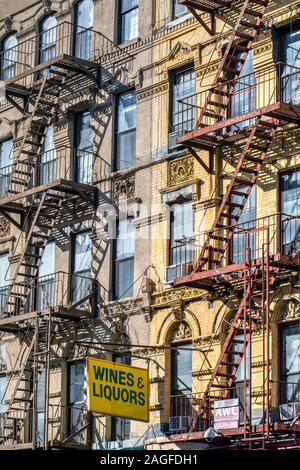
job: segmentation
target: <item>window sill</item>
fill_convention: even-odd
[[[126,47],[133,45],[141,41],[140,37],[136,37],[138,38],[135,38],[125,42],[117,43],[118,48],[122,49],[126,49]]]
[[[191,13],[187,13],[174,20],[170,21],[168,21],[165,25],[166,28],[171,28],[180,24],[184,22],[193,18],[193,14]]]

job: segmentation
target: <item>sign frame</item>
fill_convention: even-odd
[[[85,374],[86,383],[87,387],[87,408],[90,413],[95,414],[101,414],[109,416],[127,419],[134,421],[149,423],[150,421],[150,394],[149,396],[150,389],[149,372],[149,368],[144,368],[136,366],[119,363],[107,360],[88,356],[90,357],[86,357]],[[131,416],[125,415],[113,414],[106,411],[93,411],[91,408],[90,386],[89,381],[89,375],[90,361],[96,361],[100,361],[108,364],[106,365],[122,366],[128,369],[139,371],[143,371],[147,376],[145,387],[147,400],[146,401],[146,409],[147,415],[145,419],[136,419]]]

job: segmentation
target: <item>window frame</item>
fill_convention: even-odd
[[[17,57],[17,52],[18,54],[17,47],[18,45],[17,34],[15,31],[11,31],[2,38],[0,43],[1,47],[1,61],[0,65],[1,67],[1,80],[7,80],[14,77],[16,75]],[[3,66],[5,52],[8,51],[13,50],[11,49],[16,48],[14,58],[15,62],[12,61],[14,65],[7,66],[5,69]],[[15,39],[15,46],[13,46],[13,48],[4,49],[5,40],[6,42],[10,37],[14,37]],[[7,70],[13,70],[13,74],[9,73],[8,76],[5,76],[5,73],[2,73]]]
[[[91,55],[92,49],[92,41],[94,24],[95,16],[94,4],[92,1],[93,5],[93,18],[92,25],[87,28],[78,24],[78,12],[79,4],[85,1],[86,0],[78,0],[74,3],[73,8],[72,15],[74,27],[72,36],[73,36],[71,43],[72,45],[72,52],[74,56],[80,59],[86,60],[90,60],[92,59]],[[77,38],[84,34],[84,32],[88,32],[86,31],[90,31],[91,35],[89,39],[89,41],[90,53],[88,57],[84,56],[85,57],[81,57],[81,55],[76,55],[77,42]],[[78,33],[78,28],[84,28],[85,30]]]
[[[279,328],[279,341],[280,347],[278,352],[279,358],[279,378],[280,378],[278,398],[279,398],[279,404],[295,403],[287,401],[287,388],[288,383],[286,379],[284,382],[283,378],[287,379],[289,375],[298,375],[300,379],[300,368],[298,372],[287,374],[283,373],[283,334],[284,330],[287,330],[296,326],[299,327],[299,323],[296,321],[292,321],[294,322],[289,322],[277,325]],[[300,382],[299,385],[299,394],[300,396]],[[283,398],[283,393],[286,397],[284,400]],[[299,342],[300,340],[300,333],[299,335]]]
[[[117,287],[118,273],[117,266],[119,263],[132,261],[133,263],[132,277],[134,281],[135,261],[136,240],[135,236],[133,243],[134,243],[133,254],[129,256],[125,257],[117,258],[118,231],[119,227],[120,220],[117,220],[116,234],[116,238],[114,240],[112,252],[112,296],[113,300],[117,300],[121,299],[132,298],[133,296],[133,291],[134,287],[129,287],[126,291],[121,293],[121,298],[117,294]],[[130,219],[134,223],[134,217],[130,215],[126,220]],[[129,289],[131,289],[130,293],[128,294]]]
[[[117,43],[120,44],[125,44],[131,41],[138,39],[139,35],[138,36],[139,28],[139,0],[137,0],[137,5],[128,9],[124,12],[122,12],[122,1],[124,0],[118,0],[117,7],[117,18],[118,16],[117,25]],[[134,11],[135,10],[137,10],[137,15],[138,19],[137,24],[137,34],[135,38],[127,39],[126,40],[123,36],[123,30],[122,26],[124,17]]]
[[[175,263],[174,261],[173,250],[176,250],[176,245],[175,243],[173,247],[172,245],[172,235],[174,228],[175,224],[174,223],[174,210],[171,209],[175,206],[180,206],[178,205],[184,206],[189,204],[191,206],[189,210],[193,211],[192,212],[192,216],[193,232],[192,236],[194,236],[194,227],[195,219],[193,207],[193,203],[192,198],[187,198],[181,201],[174,201],[174,202],[170,204],[169,208],[170,212],[170,223],[169,228],[170,232],[168,247],[168,265],[171,266],[188,262],[192,262],[193,260],[193,256],[191,256],[191,259],[187,259],[181,260],[181,263]]]
[[[181,4],[178,4],[177,0],[172,0],[172,4],[171,9],[172,7],[172,13],[171,18],[172,16],[172,21],[175,21],[180,19],[185,16],[189,14],[189,10],[188,10],[187,6],[183,5],[185,8],[185,10],[181,13],[178,15],[176,15],[176,6]]]
[[[136,88],[130,88],[125,90],[120,93],[115,95],[114,126],[113,158],[113,165],[114,171],[120,171],[124,169],[128,169],[132,167],[136,164],[136,154],[137,132],[137,103]],[[132,128],[125,131],[119,131],[119,104],[121,97],[130,93],[134,94],[135,98],[135,127]],[[134,132],[135,134],[135,154],[131,165],[121,168],[120,161],[118,161],[118,154],[119,150],[118,137],[120,135],[128,135]]]
[[[47,46],[43,48],[41,43],[42,37],[42,35],[46,33],[52,29],[57,28],[58,25],[56,17],[56,13],[55,11],[51,11],[46,14],[39,20],[38,27],[38,34],[37,55],[38,65],[43,63],[46,61],[42,59],[42,55],[50,50],[54,50],[55,52],[53,57],[57,56],[56,55],[56,43],[57,45],[56,29],[55,32],[55,42],[50,45],[47,44]],[[43,24],[47,19],[52,17],[55,21],[55,26],[51,27],[50,29],[44,30],[42,29],[43,25]],[[46,60],[50,60],[52,59],[52,54],[51,57]]]
[[[277,196],[277,212],[281,215],[283,210],[282,203],[282,189],[283,191],[282,177],[291,173],[293,173],[298,172],[300,175],[300,166],[298,164],[294,167],[282,170],[279,170],[277,174],[277,192],[276,190]],[[277,230],[278,233],[277,238],[277,251],[282,253],[284,245],[283,243],[282,228],[282,216],[279,221],[280,225],[280,229]]]

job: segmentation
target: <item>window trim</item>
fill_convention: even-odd
[[[139,19],[139,9],[140,5],[139,4],[139,0],[138,1],[136,6],[129,9],[124,12],[121,11],[121,4],[122,0],[118,0],[117,3],[117,35],[116,33],[117,44],[121,45],[122,44],[126,44],[132,41],[136,41],[137,40],[139,36],[137,30],[137,36],[134,38],[127,40],[123,40],[122,35],[122,20],[124,16],[130,12],[134,11],[136,8],[138,11],[138,21]],[[138,30],[139,28],[139,20],[138,22]]]
[[[58,26],[57,18],[56,17],[57,11],[51,11],[53,10],[49,11],[43,16],[39,19],[37,27],[38,36],[37,41],[36,61],[37,65],[39,65],[43,63],[41,60],[41,55],[42,51],[41,44],[41,39],[42,33],[47,31],[48,30],[43,31],[42,29],[42,25],[45,20],[49,17],[53,17],[55,19],[56,25],[56,29]]]
[[[189,198],[184,198],[183,200],[179,201],[175,201],[170,204],[169,205],[170,216],[169,221],[169,233],[168,254],[168,266],[172,266],[174,265],[172,257],[172,226],[174,223],[174,210],[171,209],[176,205],[183,205],[189,203],[191,204],[191,206],[193,217],[193,234],[194,236],[195,229],[194,225],[195,221],[195,216],[193,206],[193,202],[192,197]]]
[[[137,143],[137,113],[138,107],[136,90],[133,86],[129,88],[126,88],[119,93],[114,95],[114,108],[113,131],[113,139],[112,150],[113,156],[112,154],[113,167],[114,171],[123,171],[118,168],[117,162],[118,144],[118,137],[119,133],[118,129],[119,109],[119,100],[121,96],[127,93],[134,92],[136,99],[136,105],[135,112],[136,116],[135,135],[136,133],[135,139]],[[136,162],[136,152],[134,162],[132,165],[125,168],[127,170],[135,166]],[[129,132],[133,132],[133,128],[130,130],[124,131],[120,134],[124,135]]]
[[[5,50],[3,46],[5,41],[9,38],[9,37],[14,36],[16,41],[16,45],[15,47],[17,48],[18,45],[17,33],[18,32],[14,30],[9,32],[3,36],[0,42],[1,59],[0,62],[1,72],[0,77],[1,75],[1,80],[5,80],[6,78],[3,77],[3,67],[2,63],[3,61],[3,57]],[[14,77],[16,74],[16,67],[18,62],[18,58],[17,56],[18,52],[17,49],[16,50],[16,61],[14,65],[14,74],[12,75],[8,78],[7,79]],[[10,49],[5,49],[8,50]]]

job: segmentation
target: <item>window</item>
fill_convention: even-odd
[[[92,255],[92,243],[90,238],[91,232],[86,230],[85,232],[79,233],[75,235],[73,241],[72,264],[72,288],[71,297],[73,301],[78,301],[86,296],[90,288],[91,271]]]
[[[175,134],[176,136],[185,132],[193,130],[195,123],[195,109],[193,106],[195,102],[195,73],[193,67],[185,70],[176,72],[173,76],[172,102],[171,111],[171,132]],[[174,145],[170,145],[171,148]]]
[[[119,42],[122,43],[129,41],[138,37],[138,0],[119,0]]]
[[[54,13],[51,13],[43,18],[40,23],[39,28],[40,33],[39,38],[40,43],[39,44],[39,63],[41,64],[46,62],[54,58],[56,54],[56,30],[57,22]]]
[[[6,390],[7,382],[6,374],[1,373],[0,376],[0,419],[1,419],[1,415],[5,413],[6,409],[5,398],[5,394]],[[0,425],[0,430],[1,428],[1,424]],[[1,421],[0,422],[1,423]]]
[[[281,176],[280,181],[280,205],[282,214],[281,229],[281,241],[284,254],[289,255],[294,254],[300,247],[300,220],[289,217],[287,216],[300,216],[300,171],[295,171],[295,170]]]
[[[39,184],[45,184],[49,182],[54,181],[56,177],[56,153],[54,141],[54,131],[51,125],[47,130],[39,160]]]
[[[37,289],[37,309],[39,310],[54,306],[54,298],[55,288],[54,284],[55,268],[55,242],[53,241],[47,244],[44,251],[39,268],[39,275]]]
[[[3,253],[1,254],[0,255],[0,308],[1,310],[5,308],[6,302],[6,297],[8,289],[7,284],[8,284],[7,279],[7,275],[9,268],[9,263],[8,258],[9,254],[7,253]]]
[[[111,433],[111,441],[123,441],[130,438],[130,434],[131,420],[129,419],[117,417],[112,417],[112,420],[111,424],[112,428]],[[131,365],[131,358],[130,354],[124,354],[120,355],[113,355],[113,361],[121,364]]]
[[[284,404],[298,402],[300,401],[300,333],[299,324],[292,324],[287,326],[282,327],[281,332],[281,403]]]
[[[171,411],[171,416],[191,416],[191,412],[192,412],[189,399],[192,392],[192,347],[191,343],[180,344],[172,345],[171,356]]]
[[[118,96],[117,101],[117,126],[116,159],[116,170],[124,169],[134,165],[136,157],[136,95],[134,91],[130,91]]]
[[[75,139],[74,145],[76,149],[74,167],[75,165],[75,181],[86,184],[92,184],[93,166],[93,146],[94,134],[93,130],[91,126],[91,117],[89,112],[83,112],[75,115]]]
[[[180,3],[180,0],[173,0],[173,15],[172,15],[174,20],[179,18],[183,16],[188,13],[188,8]]]
[[[231,104],[230,117],[236,117],[255,110],[256,108],[256,84],[254,72],[253,61],[253,52],[254,51],[250,50],[247,57],[246,61],[244,65],[237,81],[235,85],[234,93],[231,100]],[[232,130],[235,130],[254,124],[255,120],[253,119],[249,119],[237,123],[232,126]],[[234,55],[242,56],[243,53],[238,53]]]
[[[194,234],[194,219],[192,201],[185,201],[187,202],[174,204],[171,206],[170,219],[170,265],[178,265],[178,269],[180,269],[180,265],[193,260],[193,248],[192,244],[188,244],[183,240],[192,238]],[[177,272],[178,276],[180,276],[180,272]]]
[[[75,433],[80,430],[83,425],[83,409],[85,405],[84,390],[84,379],[85,361],[77,361],[69,364],[68,367],[68,391],[67,396],[68,400],[68,434],[71,435]],[[82,443],[84,438],[83,433],[80,433],[73,437],[73,440],[78,443]]]
[[[250,402],[250,390],[248,382],[250,375],[250,353],[249,342],[246,348],[246,356],[244,355],[238,368],[233,385],[233,389],[231,393],[231,398],[239,398],[240,414],[240,423],[244,423],[244,379],[246,378],[247,381],[246,386],[246,396],[247,416],[249,415],[250,407],[249,408]],[[244,344],[240,343],[232,343],[231,348],[231,362],[235,363],[239,357],[239,353],[243,350]],[[240,341],[244,341],[244,334],[238,334],[233,338]],[[246,360],[246,370],[245,367],[245,358]]]
[[[93,33],[92,29],[93,25],[94,8],[94,4],[93,0],[81,0],[76,3],[75,8],[74,14],[75,20],[75,27],[74,50],[75,56],[82,59],[92,59],[93,52]]]
[[[230,262],[234,264],[245,261],[244,250],[244,238],[245,236],[242,230],[247,230],[255,227],[256,211],[256,188],[254,185],[241,214],[238,222],[238,226],[231,240],[230,251]],[[255,258],[255,233],[253,232],[245,239],[247,251],[250,247],[251,253],[251,258]],[[234,195],[232,199],[232,203],[241,204],[244,196]],[[232,216],[238,213],[238,208],[233,208],[231,211]],[[247,188],[239,188],[239,192],[246,192]],[[235,219],[233,217],[230,224],[235,225]]]
[[[15,76],[16,72],[17,50],[17,42],[16,35],[13,33],[5,37],[2,43],[2,54],[1,75],[1,79],[6,80]]]
[[[282,80],[281,84],[282,88],[282,98],[284,102],[296,105],[300,105],[299,81],[300,75],[298,70],[300,66],[300,58],[299,54],[300,44],[300,28],[295,28],[291,31],[290,29],[283,32],[280,36],[280,59],[283,63],[281,73]]]
[[[45,413],[45,370],[42,370],[39,374],[38,378],[37,391],[37,416],[36,435],[36,439],[39,443],[44,441],[44,437]]]
[[[115,259],[114,274],[115,272],[114,281],[114,296],[118,299],[125,297],[131,297],[133,294],[134,262],[135,240],[133,222],[133,218],[128,218],[119,221],[117,228],[117,237],[115,243]]]
[[[0,197],[3,198],[8,196],[8,192],[10,181],[10,176],[12,169],[11,165],[12,161],[12,157],[13,139],[8,139],[0,142]]]

